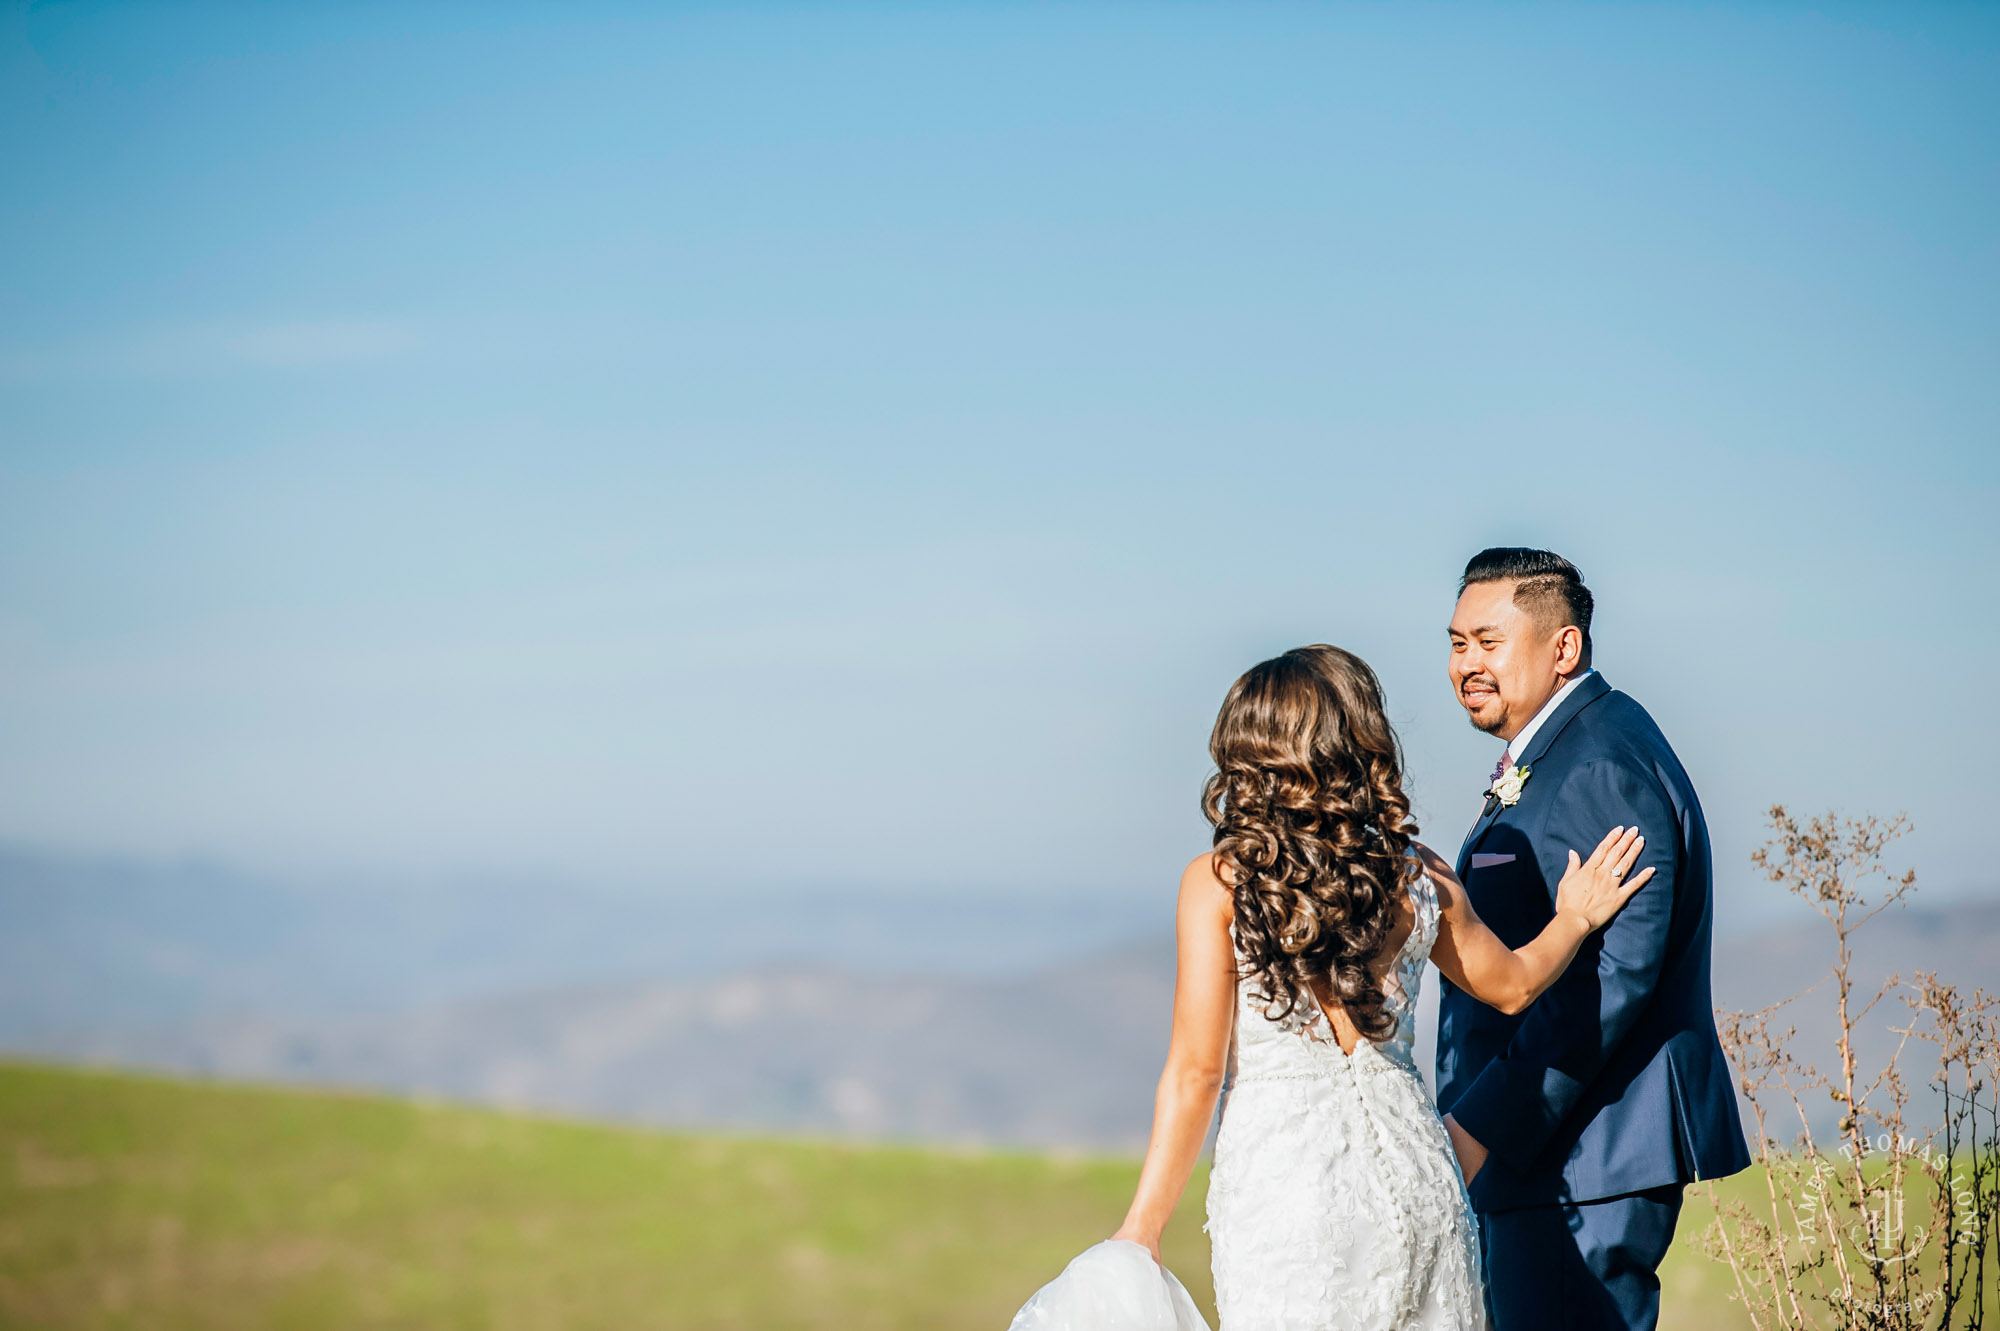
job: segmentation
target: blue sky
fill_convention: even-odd
[[[1939,892],[2000,892],[1989,845],[2000,734],[1980,667],[1994,659],[2000,313],[2000,12],[1977,6],[988,5],[786,8],[11,5],[0,25],[0,839],[92,855],[208,858],[292,874],[538,874],[680,892],[855,884],[939,890],[1163,890],[1206,837],[1193,805],[1214,705],[1240,668],[1299,641],[1338,641],[1376,662],[1405,738],[1426,833],[1455,847],[1494,751],[1465,725],[1444,683],[1443,627],[1462,560],[1487,543],[1548,544],[1579,562],[1600,596],[1599,665],[1657,715],[1694,773],[1719,840],[1725,921],[1769,904],[1744,862],[1767,804],[1911,812],[1910,858]]]

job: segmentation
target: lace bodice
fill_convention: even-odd
[[[1410,887],[1414,924],[1383,980],[1387,1010],[1397,1021],[1393,1035],[1343,1052],[1325,1015],[1314,1002],[1303,1004],[1283,1021],[1270,1019],[1253,980],[1239,982],[1231,1053],[1208,1197],[1209,1229],[1221,1331],[1482,1331],[1486,1326],[1472,1213],[1443,1126],[1414,1062],[1415,1013],[1423,966],[1437,937],[1439,906],[1434,883],[1420,875]]]
[[[1427,875],[1420,875],[1409,889],[1414,913],[1414,924],[1384,978],[1385,1010],[1397,1023],[1393,1034],[1381,1041],[1362,1040],[1351,1054],[1344,1053],[1324,1012],[1312,1001],[1301,1002],[1283,1021],[1267,1017],[1255,981],[1240,981],[1226,1088],[1243,1077],[1323,1076],[1327,1058],[1361,1060],[1364,1069],[1378,1061],[1415,1073],[1414,1048],[1417,1003],[1424,967],[1438,934],[1439,904],[1435,886]]]

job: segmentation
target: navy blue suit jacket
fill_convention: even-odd
[[[1523,1013],[1508,1017],[1445,981],[1442,991],[1437,1063],[1438,1104],[1491,1153],[1470,1188],[1474,1206],[1482,1211],[1591,1200],[1740,1171],[1750,1163],[1727,1065],[1714,1026],[1710,981],[1712,874],[1708,831],[1691,782],[1659,728],[1639,704],[1594,674],[1582,681],[1538,730],[1516,763],[1530,771],[1518,803],[1504,808],[1491,796],[1461,849],[1456,869],[1480,918],[1511,948],[1530,942],[1552,918],[1554,894],[1572,848],[1585,856],[1613,826],[1638,826],[1647,841],[1633,874],[1650,865],[1657,871],[1614,920],[1585,943],[1563,976]],[[1474,854],[1513,859],[1472,868]]]

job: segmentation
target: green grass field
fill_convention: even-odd
[[[1137,1173],[1135,1162],[672,1135],[363,1097],[233,1087],[0,1064],[0,1326],[35,1328],[577,1328],[581,1329],[1000,1328],[1033,1289],[1119,1221]],[[1668,1326],[1734,1326],[1721,1271],[1684,1244],[1667,1265]],[[1166,1259],[1211,1313],[1198,1176],[1166,1245]]]

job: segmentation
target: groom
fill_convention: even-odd
[[[1658,1315],[1658,1266],[1671,1242],[1686,1182],[1738,1172],[1750,1163],[1727,1066],[1716,1037],[1710,998],[1711,868],[1708,832],[1690,779],[1649,714],[1590,667],[1592,596],[1572,563],[1548,551],[1497,547],[1477,554],[1466,567],[1450,630],[1450,679],[1474,726],[1508,743],[1456,866],[1477,914],[1512,948],[1528,942],[1551,919],[1554,891],[1573,848],[1586,855],[1613,826],[1638,826],[1646,841],[1637,870],[1651,865],[1657,874],[1527,1011],[1510,1017],[1443,983],[1437,1062],[1437,1099],[1478,1215],[1495,1331],[1655,1327]]]

